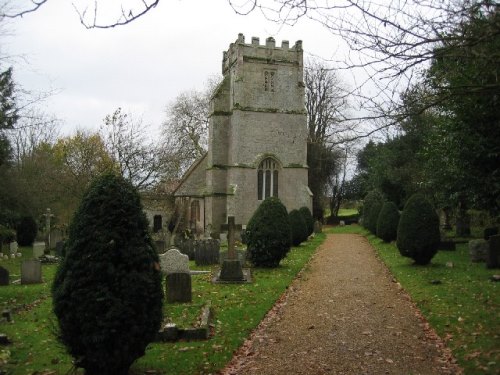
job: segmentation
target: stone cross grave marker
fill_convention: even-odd
[[[237,255],[235,248],[235,231],[243,229],[241,225],[236,225],[234,216],[228,216],[228,224],[221,225],[221,230],[228,230],[228,253],[227,257],[222,264],[220,274],[218,280],[225,282],[241,282],[245,281],[245,279],[241,265],[240,261],[238,260]]]
[[[21,284],[33,284],[42,283],[41,261],[37,260],[24,260],[21,265]]]
[[[234,216],[228,216],[228,224],[222,224],[221,227],[221,231],[228,231],[228,259],[237,259],[237,255],[235,249],[235,231],[237,230],[241,231],[242,229],[242,225],[240,224],[236,225]]]

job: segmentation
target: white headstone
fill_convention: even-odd
[[[43,242],[37,242],[33,243],[33,257],[36,259],[43,255],[45,250],[45,243]]]
[[[183,254],[177,249],[171,249],[164,253],[159,256],[160,260],[160,264],[162,272],[166,274],[179,273],[189,273],[189,258],[187,255]]]
[[[10,253],[12,254],[16,254],[18,250],[18,243],[16,241],[9,243]]]

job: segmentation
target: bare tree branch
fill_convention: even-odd
[[[37,10],[48,2],[48,0],[31,0],[31,6],[26,9],[20,10],[14,10],[16,9],[11,10],[11,13],[3,12],[5,11],[0,11],[0,19],[4,17],[7,18],[13,18],[22,17],[27,14],[37,11]]]
[[[120,15],[116,20],[102,23],[98,18],[99,14],[98,9],[99,0],[95,0],[93,7],[93,16],[90,21],[87,16],[88,6],[80,10],[73,2],[73,7],[76,11],[80,19],[80,23],[87,29],[108,29],[126,25],[136,20],[152,10],[159,4],[160,0],[137,0],[136,5],[127,7],[120,6]]]

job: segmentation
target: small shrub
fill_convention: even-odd
[[[379,216],[377,222],[377,236],[385,242],[390,242],[397,239],[397,231],[400,215],[397,206],[392,202],[385,202],[382,207],[380,211]]]
[[[20,246],[31,246],[33,243],[36,237],[38,229],[37,224],[33,217],[29,216],[24,216],[20,221],[17,227],[17,239]]]
[[[291,230],[292,246],[299,246],[303,242],[307,240],[308,236],[308,230],[307,225],[301,212],[297,210],[292,210],[288,216]]]
[[[127,374],[129,368],[136,359],[144,355],[146,346],[155,338],[161,323],[163,291],[157,255],[148,231],[148,224],[138,194],[131,184],[120,177],[108,173],[94,181],[85,195],[71,222],[69,236],[66,246],[66,256],[57,271],[52,288],[53,308],[59,324],[59,340],[65,345],[75,361],[75,365],[85,369],[85,374]]]
[[[277,197],[271,197],[263,201],[257,209],[250,220],[247,227],[247,251],[249,260],[256,266],[265,267],[277,267],[279,263],[286,255],[290,249],[291,239],[291,231],[287,212],[285,207]]]
[[[308,232],[307,236],[311,235],[314,231],[314,219],[310,210],[308,207],[302,206],[299,210],[299,211],[302,215],[306,223]]]
[[[400,218],[397,233],[397,246],[402,256],[412,258],[418,264],[423,265],[428,264],[437,251],[440,242],[439,219],[431,203],[422,194],[414,194],[406,203]]]
[[[384,199],[380,192],[376,191],[370,191],[366,196],[364,200],[362,222],[363,226],[367,229],[374,234],[376,234],[378,216],[383,204]]]

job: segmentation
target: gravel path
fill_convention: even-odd
[[[310,375],[323,374],[460,374],[461,370],[455,366],[450,352],[421,316],[418,310],[375,254],[374,250],[364,237],[351,234],[329,235],[306,269],[295,281],[275,307],[238,352],[228,366],[221,373],[225,375],[236,374],[306,374]]]

